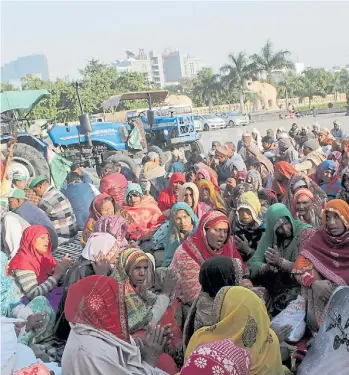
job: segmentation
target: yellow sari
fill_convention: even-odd
[[[282,365],[279,341],[276,335],[270,328],[270,321],[265,306],[260,298],[254,293],[246,288],[237,286],[235,287],[225,287],[220,290],[215,299],[213,309],[215,314],[214,319],[217,323],[211,326],[202,328],[195,332],[189,342],[185,355],[185,360],[187,360],[193,351],[200,345],[214,342],[225,339],[232,339],[235,345],[249,351],[252,361],[249,375],[284,375],[290,373],[287,368]]]

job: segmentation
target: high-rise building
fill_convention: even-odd
[[[116,62],[116,69],[118,73],[131,72],[142,73],[146,74],[149,81],[159,85],[160,87],[164,87],[164,76],[162,60],[162,56],[154,51],[150,51],[147,55],[142,48],[140,49],[137,56],[132,53],[127,51],[127,59],[120,61]]]
[[[194,78],[198,73],[198,72],[204,68],[204,64],[199,58],[191,57],[187,54],[177,50],[173,51],[169,51],[163,54],[163,62],[164,70],[165,82],[178,82],[185,78]]]
[[[27,56],[20,57],[15,60],[5,64],[1,68],[1,82],[5,82],[18,81],[23,77],[27,75],[33,75],[45,81],[49,79],[49,76],[47,58],[43,55],[31,55]]]

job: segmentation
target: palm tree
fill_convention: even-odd
[[[257,70],[255,64],[250,62],[248,57],[245,52],[240,52],[236,55],[232,54],[229,55],[229,63],[224,65],[220,70],[222,74],[222,84],[224,88],[231,92],[238,90],[240,98],[240,110],[243,114],[245,112],[244,107],[244,94],[245,82],[256,77]]]
[[[280,70],[284,68],[290,69],[294,69],[294,63],[286,58],[292,53],[287,50],[273,51],[273,43],[268,39],[265,45],[262,47],[260,55],[254,53],[251,57],[252,61],[255,63],[257,71],[261,74],[263,73],[266,74],[266,78],[269,82],[271,79],[272,72],[276,70]]]
[[[195,80],[194,79],[194,84],[192,92],[193,93],[193,97],[197,104],[203,103],[209,106],[211,111],[212,104],[214,99],[217,98],[221,90],[220,79],[219,75],[213,74],[212,69],[205,68],[199,72]]]

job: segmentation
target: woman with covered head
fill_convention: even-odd
[[[338,286],[349,285],[349,206],[344,201],[336,199],[329,202],[324,209],[323,218],[323,225],[308,232],[307,236],[303,236],[299,254],[294,265],[292,272],[301,286],[304,292],[307,296],[307,321],[309,328],[313,331],[317,331],[322,322],[325,307],[334,289]]]
[[[196,173],[196,182],[198,183],[200,180],[205,179],[211,182],[214,186],[215,190],[219,191],[219,188],[217,179],[215,174],[210,171],[214,171],[210,169],[212,168],[199,168]]]
[[[317,167],[315,177],[315,181],[326,194],[329,201],[336,198],[337,194],[341,191],[341,181],[338,175],[338,166],[334,161],[330,160],[326,160]]]
[[[294,218],[297,219],[314,227],[320,227],[322,220],[322,207],[317,205],[316,205],[315,201],[314,196],[310,190],[306,188],[301,188],[296,191],[294,195],[294,199],[292,207],[291,212]]]
[[[61,279],[65,274],[73,261],[66,257],[58,263],[51,254],[51,243],[49,233],[45,227],[38,225],[27,227],[23,233],[19,249],[17,253],[8,264],[8,275],[13,276],[21,291],[28,300],[32,300],[36,297],[43,296],[48,299],[54,311],[57,311],[58,306],[62,292],[62,288],[57,286]]]
[[[70,329],[69,324],[64,315],[64,308],[68,290],[71,285],[86,277],[97,274],[103,275],[110,275],[112,271],[112,265],[114,265],[119,255],[119,249],[118,242],[114,236],[108,233],[95,232],[91,234],[80,256],[75,262],[66,274],[63,281],[63,292],[58,309],[55,330],[55,337],[61,340],[66,341],[69,335]]]
[[[325,192],[311,179],[303,173],[296,172],[290,179],[287,186],[287,191],[282,201],[282,203],[292,212],[293,206],[295,193],[300,189],[309,189],[314,197],[314,204],[316,205],[317,209],[321,211],[326,204],[327,200],[327,196]]]
[[[126,203],[124,207],[133,219],[134,222],[128,226],[128,232],[131,239],[139,240],[150,236],[156,232],[164,220],[162,213],[157,203],[153,197],[145,195],[144,194],[140,185],[133,183],[129,183],[125,193],[125,199]]]
[[[168,267],[172,261],[174,254],[176,250],[186,238],[192,234],[198,227],[199,221],[197,217],[191,208],[187,203],[183,202],[178,202],[172,207],[170,217],[169,225],[167,231],[166,241],[165,243],[164,260],[162,266],[164,267]]]
[[[275,168],[274,179],[273,183],[272,188],[275,192],[277,195],[279,202],[281,202],[286,194],[288,186],[288,184],[291,178],[294,174],[298,173],[297,171],[292,165],[285,161],[280,162],[276,163]]]
[[[181,188],[179,192],[179,202],[184,202],[188,204],[192,209],[195,215],[200,219],[204,214],[212,209],[208,204],[199,201],[199,191],[197,186],[193,183],[185,183]]]
[[[114,270],[112,277],[119,282],[125,282],[125,298],[130,333],[136,336],[143,336],[148,324],[157,325],[163,325],[172,324],[171,328],[173,336],[173,345],[170,346],[175,356],[180,356],[182,335],[175,317],[180,311],[180,306],[178,302],[172,295],[176,280],[172,272],[167,270],[161,286],[161,294],[154,294],[151,290],[155,281],[154,266],[150,256],[139,249],[129,249],[121,254],[118,265]]]
[[[286,308],[289,302],[297,298],[300,290],[298,283],[292,278],[291,273],[294,262],[298,254],[300,242],[300,237],[303,231],[311,226],[294,219],[288,209],[282,203],[276,203],[268,208],[265,217],[265,223],[266,229],[258,244],[256,251],[248,263],[252,279],[255,285],[260,285],[265,287],[270,294],[272,301],[270,312],[273,317]]]
[[[218,211],[210,211],[203,216],[196,231],[182,243],[175,253],[170,267],[174,272],[177,277],[176,296],[185,304],[191,305],[200,292],[201,286],[197,275],[199,274],[200,268],[203,262],[216,256],[225,256],[231,258],[233,261],[235,272],[236,282],[238,285],[247,274],[247,270],[234,244],[231,234],[231,229],[228,218],[222,213]]]
[[[342,172],[341,181],[341,185],[342,187],[340,191],[337,196],[337,199],[341,199],[347,203],[348,205],[349,203],[349,167],[346,167]]]
[[[185,176],[181,173],[177,172],[172,175],[168,184],[167,188],[162,191],[159,195],[158,200],[158,205],[164,216],[169,217],[170,211],[173,206],[178,200],[178,196],[180,188],[185,182]]]
[[[231,339],[236,346],[249,352],[251,360],[250,366],[249,375],[283,375],[290,372],[282,364],[279,341],[274,331],[270,329],[270,321],[265,306],[260,298],[253,292],[245,288],[237,286],[225,287],[220,290],[215,299],[213,307],[214,312],[213,317],[214,322],[211,326],[202,328],[194,333],[189,342],[185,355],[186,360],[190,357],[193,352],[202,345],[213,343],[226,339]],[[231,368],[233,368],[233,357],[225,363]]]
[[[200,201],[205,203],[210,206],[213,210],[219,210],[225,213],[227,213],[227,209],[226,204],[221,195],[220,192],[215,189],[213,184],[209,181],[204,179],[201,179],[198,183],[199,194],[200,198],[199,196]]]
[[[257,195],[251,191],[242,194],[237,205],[237,213],[232,224],[232,228],[234,235],[234,242],[242,257],[246,261],[251,258],[257,248],[258,243],[264,233],[265,229],[262,218],[261,205]]]
[[[129,213],[110,196],[107,194],[101,194],[92,201],[89,211],[90,211],[90,216],[88,220],[82,233],[81,242],[84,246],[86,244],[89,237],[94,230],[94,226],[97,220],[101,217],[107,215],[120,216],[126,219],[130,223],[134,222]]]
[[[125,303],[125,285],[116,281],[109,277],[93,275],[81,280],[69,288],[65,309],[65,314],[71,326],[71,331],[62,358],[62,364],[63,374],[68,375],[82,374],[87,375],[104,375],[113,373],[123,375],[165,375],[166,373],[175,374],[175,367],[173,361],[168,357],[168,362],[173,363],[172,372],[168,366],[165,373],[157,367],[160,355],[169,338],[167,329],[160,328],[156,331],[154,327],[150,327],[146,335],[146,340],[142,340],[142,345],[138,346],[130,334]]]

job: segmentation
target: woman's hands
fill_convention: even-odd
[[[61,279],[65,274],[70,267],[73,262],[73,260],[72,259],[68,257],[68,253],[56,266],[52,275],[57,281]]]
[[[331,282],[327,280],[316,280],[311,284],[311,288],[316,296],[325,303],[328,301],[333,291]]]

